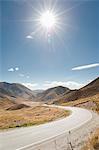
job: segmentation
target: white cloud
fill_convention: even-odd
[[[87,81],[83,83],[81,83],[74,81],[43,81],[45,82],[41,84],[35,83],[26,82],[28,83],[22,83],[22,84],[32,90],[43,89],[44,90],[54,87],[59,86],[63,86],[68,88],[72,90],[76,89],[80,89],[81,88],[92,81],[93,80],[88,81],[90,80]]]
[[[99,63],[93,63],[95,64],[91,64],[80,66],[78,66],[71,69],[73,70],[80,70],[92,68],[97,67],[99,67]]]
[[[19,69],[19,67],[14,67],[16,68],[9,68],[8,71],[11,72],[18,71]]]
[[[34,90],[38,89],[37,86],[38,88],[38,83],[22,83],[23,85],[32,90]]]
[[[14,68],[9,68],[8,71],[10,72],[14,72]]]
[[[65,82],[61,81],[45,81],[45,82],[41,84],[35,83],[26,82],[28,83],[22,83],[22,84],[32,90],[42,89],[45,90],[49,88],[55,87],[58,86],[62,86],[67,87],[73,90],[74,89],[79,89],[84,86],[88,83],[90,82],[84,83],[80,83],[73,81],[69,81]]]
[[[18,71],[19,69],[19,67],[16,67],[15,70]]]
[[[33,39],[33,36],[29,35],[27,35],[26,38],[31,39]]]
[[[59,81],[51,81],[53,82],[49,81],[44,81],[46,82],[42,85],[43,89],[45,89],[57,86],[63,86],[67,87],[71,89],[78,89],[84,86],[86,84],[76,82],[74,81],[69,81],[65,82]]]
[[[86,85],[84,83],[80,83],[72,81],[67,81],[65,85],[67,87],[71,89],[78,89]]]

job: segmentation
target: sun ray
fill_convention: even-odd
[[[66,16],[66,13],[70,12],[71,10],[83,4],[85,2],[81,2],[79,3],[78,3],[69,8],[67,8],[67,9],[57,13],[57,17],[59,17],[65,14]]]
[[[54,39],[58,37],[59,42],[58,45],[61,41],[62,45],[65,45],[65,41],[63,40],[62,35],[67,33],[68,35],[69,28],[73,29],[74,30],[78,28],[76,27],[70,23],[69,23],[71,18],[70,17],[68,13],[74,9],[82,4],[83,3],[79,2],[75,4],[71,7],[64,10],[62,9],[61,8],[58,4],[59,1],[58,0],[54,0],[54,3],[53,0],[42,0],[41,2],[37,4],[39,6],[37,7],[33,7],[33,6],[30,2],[29,5],[33,8],[34,14],[32,19],[28,21],[33,21],[35,28],[34,26],[34,31],[29,35],[35,36],[36,34],[38,40],[39,39],[41,38],[48,42],[49,47],[51,46],[54,40]]]

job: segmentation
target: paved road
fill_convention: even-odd
[[[24,148],[28,148],[30,145],[35,144],[37,143],[51,138],[66,132],[69,132],[70,130],[79,128],[80,126],[84,124],[90,120],[91,120],[92,116],[91,112],[85,109],[73,107],[65,107],[59,106],[59,107],[73,111],[71,112],[73,113],[69,116],[63,119],[62,119],[48,123],[42,125],[30,127],[20,128],[12,129],[14,130],[0,132],[0,150],[20,150]]]

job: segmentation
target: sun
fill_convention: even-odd
[[[47,11],[41,14],[40,19],[40,23],[44,28],[49,29],[53,28],[56,24],[56,18],[54,14],[48,10]]]

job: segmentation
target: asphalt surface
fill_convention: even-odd
[[[71,115],[63,119],[62,119],[48,123],[36,126],[27,127],[19,128],[14,129],[9,131],[4,131],[0,132],[0,150],[23,150],[21,149],[26,148],[28,149],[29,146],[36,144],[40,142],[43,142],[56,136],[58,136],[62,134],[63,133],[71,131],[72,129],[76,129],[88,122],[88,121],[92,119],[92,115],[91,112],[85,109],[74,107],[67,107],[57,106],[59,107],[67,110],[67,109],[72,111]],[[54,105],[53,107],[55,107]]]

